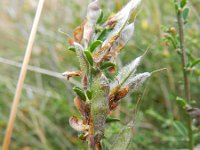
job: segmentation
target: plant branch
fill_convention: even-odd
[[[186,69],[185,68],[187,63],[186,52],[185,44],[184,29],[184,24],[182,16],[182,9],[178,9],[180,10],[177,10],[177,16],[179,32],[179,38],[181,54],[182,67],[184,82],[185,97],[187,98],[188,103],[190,103],[191,98],[190,87],[190,83],[188,73]],[[192,150],[194,149],[193,141],[193,137],[192,128],[191,118],[188,116],[188,131],[189,145],[189,149]],[[176,3],[178,3],[178,0],[176,0]]]

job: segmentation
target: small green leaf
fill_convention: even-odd
[[[91,101],[92,98],[92,91],[88,90],[86,92],[87,96]]]
[[[107,117],[106,119],[106,123],[108,123],[119,122],[121,120],[117,118]]]
[[[93,42],[90,47],[90,52],[93,52],[98,46],[102,44],[102,41],[98,40],[94,42]]]
[[[110,62],[106,62],[102,63],[102,65],[100,67],[100,69],[106,69],[112,67],[116,66],[115,65],[114,63]]]
[[[183,8],[186,4],[187,0],[182,0],[180,4],[181,8]]]
[[[82,99],[80,100],[86,101],[86,97],[83,90],[82,89],[78,87],[74,87],[73,89],[76,94]]]
[[[76,48],[72,46],[70,46],[69,45],[68,50],[75,52],[76,50]]]
[[[177,12],[179,10],[179,6],[176,2],[175,7]]]
[[[108,34],[112,29],[107,29],[107,28],[103,30],[97,39],[98,40],[103,41],[107,38],[106,37]]]
[[[200,58],[192,62],[191,67],[191,68],[195,66],[200,63]]]
[[[97,21],[97,24],[101,24],[102,21],[104,16],[103,11],[101,9],[101,13]]]
[[[177,121],[173,123],[174,126],[178,132],[178,133],[184,137],[187,137],[187,130],[184,124],[179,121]]]
[[[188,105],[185,99],[178,97],[177,96],[176,100],[184,109],[188,107]]]
[[[86,50],[85,49],[84,53],[88,62],[89,62],[92,67],[93,65],[93,59],[90,51]]]
[[[85,133],[80,133],[78,136],[78,138],[82,140],[84,137]]]
[[[185,8],[182,13],[184,21],[186,21],[188,17],[189,13],[189,8]]]

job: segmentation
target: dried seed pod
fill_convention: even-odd
[[[130,23],[132,24],[127,25],[122,31],[119,37],[113,45],[107,57],[111,56],[110,57],[109,59],[113,58],[113,59],[120,53],[121,49],[125,46],[132,36],[134,32],[134,23]]]
[[[127,150],[128,147],[131,139],[132,138],[132,134],[133,124],[132,122],[130,123],[124,128],[123,128],[118,136],[117,135],[113,144],[110,149],[115,150]]]
[[[148,72],[144,72],[146,73],[141,73],[131,77],[124,83],[124,87],[127,86],[128,86],[130,90],[134,90],[138,89],[139,86],[144,83],[146,79],[147,79],[152,75]]]
[[[115,89],[116,87],[120,85],[121,87],[123,83],[124,84],[129,78],[130,77],[135,73],[137,68],[140,63],[143,56],[141,56],[139,57],[132,61],[132,62],[121,69],[116,77],[117,80],[114,81],[110,83],[110,85],[111,89]]]
[[[92,2],[88,5],[88,7],[86,21],[85,25],[84,26],[84,30],[83,39],[86,40],[87,43],[89,43],[91,39],[94,29],[94,25],[95,25],[101,13],[101,10],[99,6],[98,0],[96,0]]]

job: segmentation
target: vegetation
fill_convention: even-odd
[[[126,149],[128,143],[128,149],[146,149],[150,150],[161,149],[165,150],[174,149],[198,149],[200,136],[199,120],[200,116],[199,90],[200,82],[199,50],[200,46],[198,42],[200,35],[199,28],[200,18],[198,0],[182,0],[178,1],[170,0],[165,1],[159,0],[155,1],[151,0],[141,2],[141,6],[131,15],[129,23],[134,22],[135,30],[133,36],[118,56],[113,62],[104,62],[99,63],[99,55],[94,59],[94,54],[98,48],[106,39],[97,40],[94,38],[88,41],[76,42],[74,47],[74,41],[70,39],[71,48],[66,41],[73,35],[72,30],[83,21],[87,10],[86,10],[89,0],[84,2],[77,0],[72,2],[67,0],[57,2],[52,0],[45,4],[29,67],[29,71],[27,75],[14,129],[10,149],[88,149],[87,142],[80,140],[86,137],[89,142],[91,147],[95,145],[100,147],[100,140],[104,149],[116,149],[121,146]],[[32,1],[19,1],[13,2],[4,0],[0,2],[1,21],[0,26],[0,32],[2,36],[0,40],[0,65],[1,69],[0,78],[0,92],[1,96],[0,105],[0,141],[3,142],[5,131],[18,77],[20,64],[23,56],[34,15],[37,3]],[[99,110],[95,111],[96,116],[91,114],[88,116],[93,117],[93,125],[95,125],[95,118],[103,118],[101,126],[96,126],[96,129],[87,136],[88,125],[91,129],[91,123],[80,126],[86,128],[79,137],[77,132],[70,127],[70,123],[75,128],[81,127],[75,124],[82,122],[79,118],[83,115],[78,106],[81,115],[74,107],[73,97],[76,96],[75,102],[85,103],[84,100],[94,102],[101,93],[103,98],[106,94],[111,95],[106,89],[118,86],[123,77],[119,79],[120,73],[117,75],[118,70],[122,69],[122,74],[125,72],[122,66],[126,66],[133,59],[144,53],[148,48],[148,53],[142,56],[143,60],[137,72],[142,72],[151,71],[162,68],[167,68],[167,71],[153,71],[148,81],[141,87],[132,93],[126,95],[112,114],[112,117],[107,117],[108,109]],[[128,3],[128,0],[121,1],[117,0],[109,1],[103,1],[99,0],[100,5],[104,13],[102,20],[98,18],[98,28],[94,31],[97,33],[102,33],[102,25],[109,18],[112,12],[118,12],[122,7]],[[86,60],[82,60],[81,67],[86,63],[87,68],[81,69],[82,73],[73,71],[79,70],[79,64],[74,50],[79,54],[83,52],[83,55]],[[66,81],[67,77],[63,77],[60,73],[66,70],[71,71],[63,74],[69,76],[75,75],[77,76],[81,75],[82,80],[78,77],[74,77]],[[92,78],[86,87],[84,74],[88,74]],[[130,132],[125,132],[127,126],[135,129]],[[97,143],[90,140],[98,134]],[[83,51],[77,50],[82,44]],[[113,141],[118,140],[125,143],[123,144]],[[116,136],[123,133],[127,135]],[[113,32],[108,29],[108,34]],[[98,131],[104,131],[104,137],[102,133]],[[94,98],[95,92],[98,96]],[[119,35],[121,31],[114,35]],[[114,69],[117,73],[112,73]],[[132,136],[131,140],[129,143],[130,136]],[[118,76],[116,81],[115,75]],[[105,120],[107,123],[104,127]],[[125,90],[121,92],[125,94]],[[102,80],[105,80],[102,85]],[[97,112],[104,112],[103,114]],[[70,118],[71,116],[78,116]],[[80,84],[82,82],[84,86]]]

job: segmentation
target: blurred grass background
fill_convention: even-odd
[[[183,116],[183,111],[176,102],[176,96],[184,96],[182,79],[181,62],[180,58],[172,46],[166,44],[163,40],[163,26],[167,27],[176,27],[176,18],[173,0],[143,0],[136,21],[136,28],[134,36],[119,57],[118,63],[123,65],[140,55],[148,48],[150,48],[149,52],[141,66],[139,71],[151,71],[162,68],[167,68],[167,71],[154,75],[141,90],[136,93],[131,95],[122,102],[122,106],[117,110],[115,115],[121,118],[121,123],[110,124],[105,136],[112,138],[111,133],[117,133],[122,125],[127,123],[133,116],[133,110],[135,107],[138,96],[144,90],[143,98],[136,123],[136,130],[132,141],[130,145],[130,149],[139,150],[161,150],[182,149],[187,147],[187,137],[185,137],[185,124]],[[81,142],[77,137],[77,133],[71,129],[67,121],[71,115],[78,114],[73,104],[73,99],[74,95],[72,91],[73,83],[60,79],[32,71],[28,71],[20,104],[12,139],[11,149],[16,150],[41,150],[45,149],[49,150],[60,149],[85,149],[86,143]],[[0,105],[0,142],[2,143],[16,86],[20,68],[13,66],[22,61],[28,38],[36,9],[38,0],[1,0],[0,3]],[[67,38],[58,32],[60,28],[67,33],[72,34],[74,28],[79,25],[84,18],[89,0],[48,0],[45,4],[31,58],[30,65],[50,70],[56,73],[61,73],[67,70],[74,70],[78,69],[78,63],[74,54],[67,50]],[[189,0],[189,6],[191,9],[188,23],[185,29],[187,50],[195,58],[200,57],[200,46],[199,42],[200,36],[200,0]],[[192,94],[192,99],[196,101],[195,106],[200,107],[199,97],[200,91],[200,70],[191,74]],[[100,0],[101,5],[106,13],[119,10],[128,0],[114,0],[106,1]],[[200,133],[199,129],[195,129],[195,145],[200,144]],[[181,123],[181,129],[176,126],[176,122]],[[10,62],[14,65],[4,63]]]

